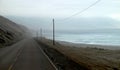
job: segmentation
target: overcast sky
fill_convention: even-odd
[[[60,29],[64,30],[68,30],[72,29],[76,30],[81,29],[95,29],[100,28],[98,29],[107,28],[120,28],[120,0],[102,0],[98,3],[84,12],[73,17],[71,17],[71,19],[64,21],[61,20],[65,18],[66,18],[86,8],[90,5],[97,1],[98,0],[0,0],[0,14],[6,16],[7,16],[14,21],[18,23],[23,24],[33,29],[40,27],[47,27],[44,29],[51,28],[52,18],[55,18],[56,23],[56,27],[60,30]]]

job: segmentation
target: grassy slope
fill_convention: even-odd
[[[47,44],[51,47],[57,49],[57,50],[70,58],[81,65],[84,65],[82,66],[86,67],[91,70],[120,70],[120,54],[119,50],[117,51],[116,49],[116,51],[98,48],[90,48],[86,47],[88,48],[82,48],[80,45],[79,47],[69,46],[62,45],[58,43],[54,46],[53,47],[52,42],[51,40],[43,39],[42,41],[46,44]]]
[[[1,47],[12,44],[13,43],[23,38],[24,36],[25,31],[26,30],[22,29],[26,27],[23,27],[17,24],[2,16],[0,16],[0,47]]]

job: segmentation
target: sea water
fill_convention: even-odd
[[[76,43],[92,44],[106,45],[115,45],[120,46],[120,33],[114,33],[116,34],[112,33],[87,33],[89,34],[86,33],[84,34],[59,34],[56,36],[56,40],[64,41]]]

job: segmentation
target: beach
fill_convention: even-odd
[[[106,45],[108,46],[104,45],[106,46],[101,45],[97,45],[83,44],[76,44],[74,43],[57,41],[55,45],[52,44],[52,40],[43,38],[43,39],[40,40],[41,42],[46,44],[50,47],[57,50],[58,51],[66,56],[80,65],[85,67],[90,70],[120,70],[120,52],[118,48],[120,47],[118,46],[110,46]],[[114,49],[115,47],[119,47],[115,49]]]

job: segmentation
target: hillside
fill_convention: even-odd
[[[0,16],[0,47],[6,46],[14,43],[15,42],[16,42],[24,38],[27,34],[27,28],[23,27],[25,26],[19,25],[6,18],[2,16]]]

